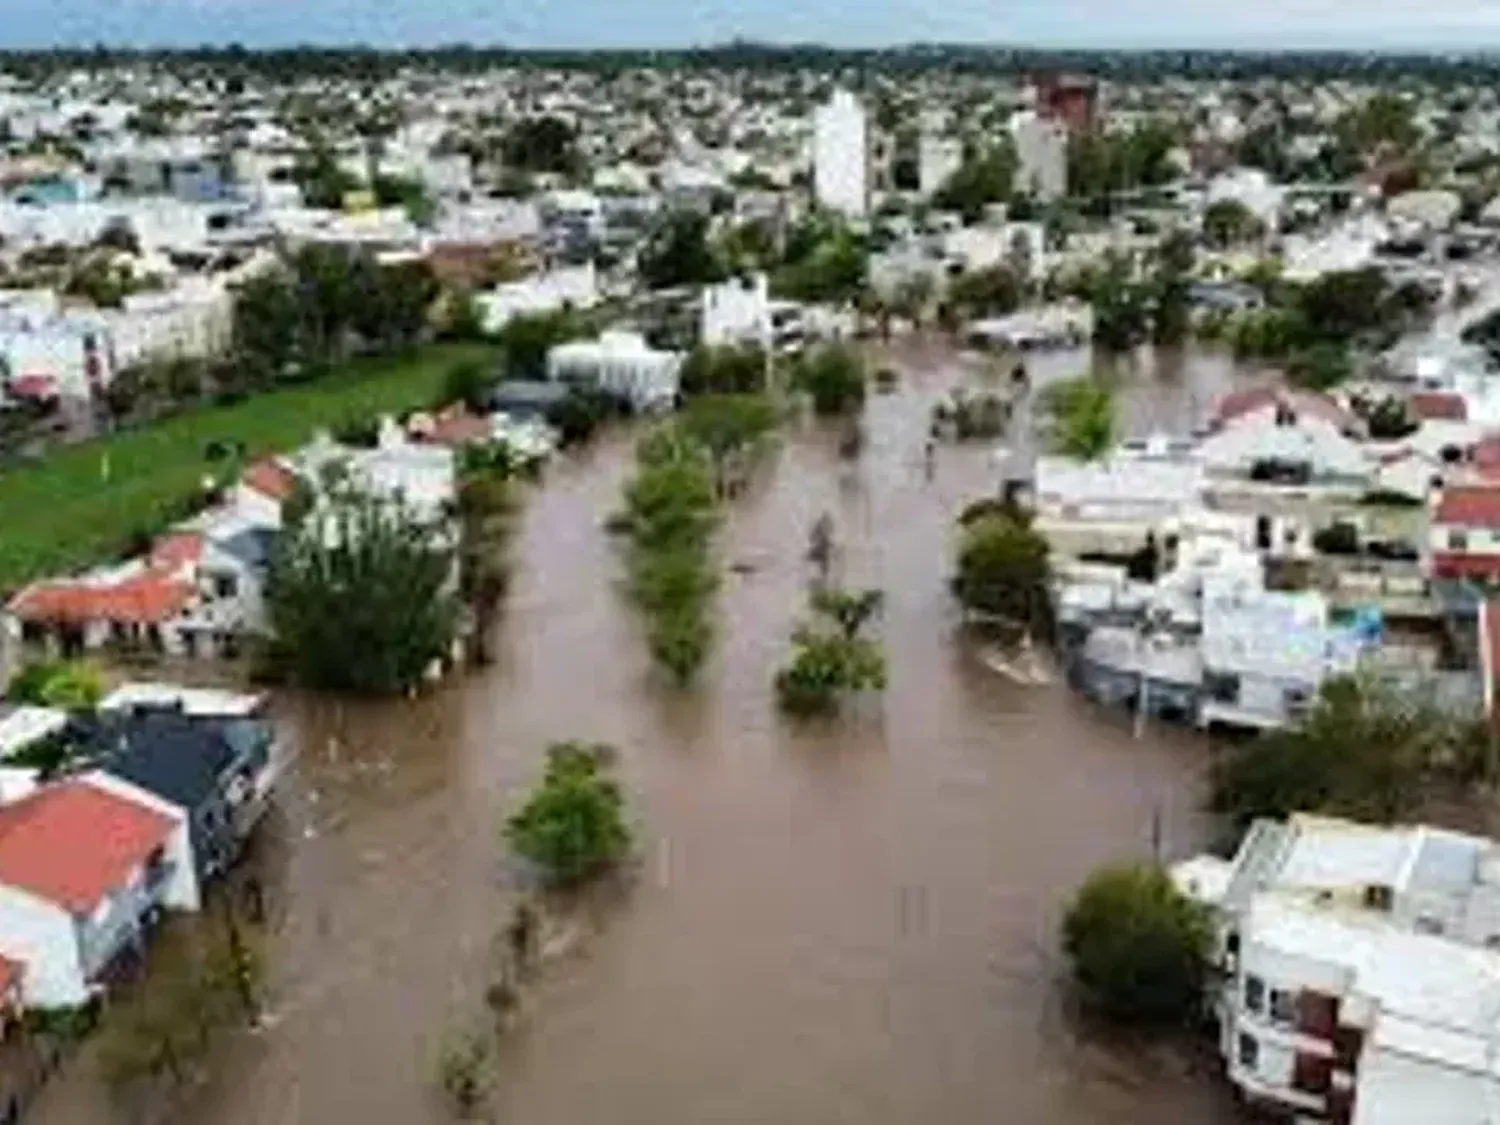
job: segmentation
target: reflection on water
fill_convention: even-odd
[[[575,956],[554,967],[497,1065],[496,1119],[513,1122],[798,1123],[1024,1122],[1031,1125],[1230,1120],[1228,1093],[1173,1055],[1112,1051],[1077,1039],[1057,1000],[1054,934],[1063,897],[1097,863],[1150,854],[1153,820],[1160,818],[1168,853],[1192,850],[1204,830],[1196,813],[1205,749],[1188,735],[1153,731],[1141,741],[1057,688],[1024,688],[992,673],[957,633],[945,586],[953,515],[994,483],[986,448],[943,448],[931,482],[921,464],[929,408],[955,374],[935,353],[908,352],[902,390],[870,400],[866,455],[852,474],[839,463],[833,440],[811,427],[790,433],[754,491],[736,503],[720,538],[725,564],[719,649],[699,691],[674,695],[653,680],[633,616],[616,591],[617,563],[600,523],[615,504],[631,451],[623,436],[557,468],[532,498],[517,549],[518,575],[493,667],[418,701],[375,705],[284,699],[303,757],[259,854],[272,904],[275,1005],[271,1028],[233,1043],[181,1120],[211,1125],[347,1122],[412,1125],[443,1119],[430,1090],[434,1056],[444,1032],[476,1015],[492,942],[504,919],[505,871],[497,834],[502,809],[535,777],[547,742],[572,737],[613,742],[640,821],[645,861],[631,891]],[[807,530],[822,510],[836,514],[844,580],[884,588],[890,690],[833,726],[791,728],[775,715],[769,684],[805,598]],[[1140,360],[1121,372],[1127,431],[1192,422],[1231,378],[1227,363]],[[109,1119],[103,1096],[80,1071],[50,1092],[35,1120],[62,1123]],[[1034,363],[1039,381],[1077,372],[1079,361],[1056,355]]]

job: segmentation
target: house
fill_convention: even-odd
[[[1326,679],[1355,671],[1370,640],[1355,628],[1332,625],[1325,596],[1315,591],[1293,592],[1266,590],[1258,573],[1253,577],[1205,578],[1201,606],[1201,650],[1204,694],[1199,715],[1199,725],[1252,729],[1273,729],[1294,723],[1312,703]]]
[[[1427,570],[1431,577],[1443,579],[1489,579],[1500,575],[1500,481],[1459,484],[1444,488],[1436,493],[1430,508]]]
[[[500,285],[473,296],[486,333],[498,332],[515,317],[525,315],[545,315],[569,309],[587,309],[599,304],[600,297],[593,263],[560,268],[517,281]]]
[[[1203,467],[1184,444],[1157,437],[1145,443],[1125,444],[1097,462],[1081,462],[1071,458],[1046,455],[1036,458],[1032,501],[1038,530],[1061,554],[1127,554],[1137,549],[1149,533],[1159,532],[1201,506]]]
[[[795,302],[771,300],[769,293],[769,280],[763,272],[704,287],[701,294],[699,339],[702,343],[713,346],[752,344],[777,353],[796,352],[802,345],[805,335],[801,306]]]
[[[1221,400],[1214,413],[1209,434],[1201,441],[1198,451],[1209,473],[1224,476],[1365,490],[1374,469],[1359,439],[1363,428],[1357,417],[1326,396],[1274,387],[1264,387],[1230,393]]]
[[[614,331],[602,333],[595,341],[571,341],[551,347],[547,356],[548,378],[560,382],[597,388],[627,402],[637,411],[670,409],[678,394],[684,357],[680,352],[653,349],[636,333]]]
[[[1272,1109],[1348,1125],[1460,1125],[1491,1120],[1500,1085],[1493,1063],[1500,1040],[1500,848],[1491,840],[1423,826],[1378,827],[1301,814],[1284,823],[1266,820],[1254,823],[1231,862],[1202,856],[1172,868],[1178,887],[1207,906],[1214,921],[1222,983],[1215,998],[1227,1076],[1248,1099]]]
[[[20,990],[26,1006],[46,1008],[75,1007],[85,1003],[101,989],[112,966],[122,957],[140,950],[150,921],[164,908],[197,910],[200,897],[185,820],[151,801],[116,793],[108,783],[87,775],[43,787],[0,807],[0,952],[8,966],[19,966]]]
[[[241,714],[212,715],[190,712],[182,702],[172,707],[137,704],[75,721],[77,740],[97,763],[98,773],[123,792],[173,810],[189,827],[192,860],[198,880],[205,883],[223,874],[233,864],[266,809],[285,763],[272,725],[263,718]]]

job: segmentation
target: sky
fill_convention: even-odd
[[[82,46],[97,43],[168,46],[237,42],[256,48],[306,42],[329,44],[362,42],[383,47],[461,42],[554,47],[669,47],[723,42],[736,37],[776,42],[820,42],[838,46],[878,46],[920,41],[1080,47],[1206,46],[1251,48],[1468,49],[1500,48],[1500,0],[1261,0],[1233,4],[1205,0],[904,0],[581,0],[40,0],[0,0],[0,47]]]

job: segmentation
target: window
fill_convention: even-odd
[[[1463,530],[1451,530],[1448,534],[1448,549],[1462,551],[1468,549],[1468,541],[1467,532]]]
[[[213,577],[215,597],[224,598],[233,598],[237,592],[237,582],[234,575],[220,575]]]
[[[1254,976],[1246,976],[1244,983],[1244,1003],[1246,1010],[1256,1014],[1262,1013],[1265,997],[1265,984],[1263,980]]]
[[[1296,1006],[1294,994],[1286,990],[1273,988],[1270,992],[1269,1013],[1271,1020],[1279,1024],[1290,1025],[1294,1024],[1296,1020]]]
[[[1324,1095],[1330,1091],[1333,1068],[1333,1058],[1299,1052],[1294,1057],[1292,1080],[1291,1084],[1294,1089],[1314,1095]]]
[[[1238,1062],[1241,1068],[1252,1071],[1256,1069],[1258,1065],[1259,1043],[1255,1038],[1249,1034],[1241,1033],[1238,1038],[1237,1051]]]
[[[1205,676],[1205,687],[1210,698],[1216,702],[1227,704],[1234,704],[1238,702],[1240,687],[1240,680],[1237,675],[1221,673],[1210,673]]]

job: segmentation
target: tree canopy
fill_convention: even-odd
[[[505,824],[505,836],[518,855],[536,865],[550,881],[571,886],[603,872],[622,860],[631,846],[631,834],[624,820],[624,794],[609,770],[615,753],[608,745],[565,741],[548,747],[545,774],[539,787]]]
[[[956,570],[952,580],[952,591],[965,610],[1031,626],[1043,620],[1046,610],[1050,570],[1048,545],[1021,512],[996,510],[979,516],[961,531]]]
[[[1201,1016],[1211,939],[1210,922],[1204,909],[1181,894],[1164,871],[1155,866],[1125,865],[1102,868],[1087,879],[1068,908],[1063,924],[1062,942],[1084,1001],[1106,1017],[1127,1024],[1147,1027],[1186,1026]]]
[[[399,693],[417,685],[432,664],[450,655],[459,620],[454,584],[455,557],[448,530],[418,517],[404,501],[363,493],[347,483],[334,486],[296,525],[283,531],[273,559],[267,597],[277,656],[294,681],[317,689],[375,694]]]

